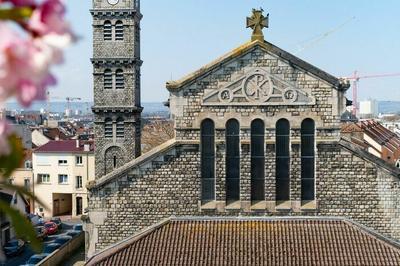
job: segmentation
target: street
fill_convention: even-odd
[[[0,265],[9,266],[16,266],[25,264],[30,257],[35,253],[30,249],[29,244],[27,244],[24,251],[19,255],[18,256],[9,258],[5,263],[0,264]],[[71,230],[74,224],[77,224],[81,222],[79,221],[63,221],[63,225],[62,228],[57,234],[53,235],[47,237],[43,243],[43,247],[44,246],[55,238],[55,237],[64,233],[68,230]]]

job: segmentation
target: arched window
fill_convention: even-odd
[[[226,124],[226,200],[228,204],[232,202],[240,200],[240,141],[239,134],[240,130],[238,121],[234,119],[230,119]]]
[[[113,136],[113,123],[111,118],[107,118],[105,119],[105,123],[104,130],[105,138],[112,138]]]
[[[251,202],[261,201],[265,200],[265,178],[264,174],[265,170],[265,160],[264,156],[265,144],[265,132],[264,123],[261,119],[257,119],[251,122]]]
[[[301,197],[302,201],[309,201],[315,199],[315,122],[311,119],[307,118],[302,122],[301,127]]]
[[[122,69],[117,69],[116,72],[116,89],[124,89],[125,85],[124,78],[124,73]]]
[[[116,137],[119,138],[124,138],[125,133],[124,120],[122,117],[119,117],[116,121]]]
[[[276,201],[286,201],[290,200],[290,155],[289,151],[290,139],[290,125],[288,120],[284,119],[279,119],[276,124]]]
[[[110,69],[106,69],[104,72],[104,89],[112,89],[113,87],[113,78],[112,71]]]
[[[202,122],[201,127],[201,197],[202,203],[215,200],[215,132],[214,123],[211,119],[207,119]]]
[[[103,36],[105,41],[111,41],[112,39],[112,26],[111,22],[107,20],[107,21],[104,22],[103,29]]]
[[[117,21],[115,25],[115,40],[119,41],[123,41],[124,39],[124,26],[122,21]]]

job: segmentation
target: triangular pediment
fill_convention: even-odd
[[[349,83],[334,76],[308,63],[293,55],[266,41],[262,42],[258,40],[249,42],[235,49],[221,57],[179,80],[167,82],[166,86],[169,91],[178,91],[183,88],[199,79],[206,76],[214,71],[224,64],[231,61],[239,58],[245,54],[259,48],[264,51],[276,56],[290,65],[311,75],[318,79],[322,80],[331,85],[334,89],[341,90],[347,90],[349,87]]]
[[[202,105],[249,105],[253,106],[262,105],[315,105],[315,98],[309,95],[305,92],[297,88],[291,84],[269,73],[261,68],[254,68],[238,78],[217,90],[213,90],[209,92],[204,96]]]

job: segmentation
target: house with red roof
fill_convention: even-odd
[[[34,212],[46,217],[62,216],[65,215],[73,217],[78,217],[82,215],[87,205],[87,194],[86,185],[89,181],[94,179],[94,145],[92,141],[70,140],[51,140],[46,144],[34,150],[32,158],[33,169],[33,177],[35,186],[34,193],[46,206],[36,204]]]

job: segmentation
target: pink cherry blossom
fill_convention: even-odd
[[[37,34],[42,35],[53,33],[54,34],[62,35],[67,34],[72,34],[68,23],[64,20],[65,12],[65,7],[62,0],[45,0],[35,9],[30,19],[28,24],[28,28]]]
[[[0,156],[3,155],[8,155],[10,152],[10,147],[8,143],[8,138],[12,132],[11,127],[5,120],[0,120]]]
[[[31,0],[0,0],[0,4],[4,3],[8,3],[18,7],[27,6],[33,9],[32,16],[25,21],[15,21],[27,34],[22,36],[15,31],[5,22],[0,21],[0,104],[4,102],[11,97],[15,97],[21,105],[28,107],[35,100],[40,100],[45,99],[46,91],[47,87],[55,84],[56,80],[50,72],[50,67],[63,61],[63,49],[76,39],[64,18],[65,12],[65,7],[62,0],[45,0],[41,1]],[[9,152],[9,148],[7,142],[7,137],[10,131],[5,121],[0,121],[0,155]]]

